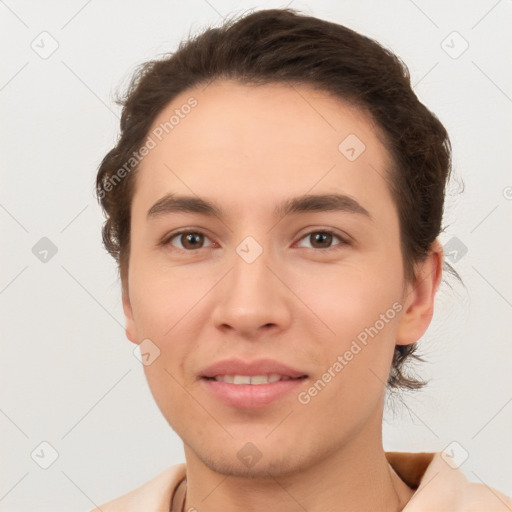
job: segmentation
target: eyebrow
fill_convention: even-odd
[[[318,194],[316,195],[309,194],[290,198],[278,204],[274,210],[275,217],[283,217],[287,215],[300,213],[302,214],[314,212],[331,211],[338,211],[362,215],[372,220],[372,215],[359,203],[351,197],[343,194]],[[151,218],[170,213],[194,213],[221,218],[225,218],[225,211],[219,206],[205,199],[195,196],[178,196],[175,194],[167,194],[157,201],[147,212],[147,217]]]

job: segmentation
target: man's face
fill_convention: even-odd
[[[402,317],[408,305],[401,254],[397,211],[387,186],[389,158],[369,119],[360,111],[308,86],[271,85],[253,88],[222,80],[181,94],[159,114],[149,133],[157,144],[140,163],[132,206],[130,262],[128,276],[129,297],[124,296],[128,338],[136,343],[149,338],[161,354],[144,368],[152,394],[166,419],[183,440],[187,451],[215,470],[227,474],[285,474],[316,463],[337,449],[366,436],[379,437],[384,393]],[[220,386],[202,377],[207,366],[232,357],[247,362],[267,358],[283,363],[308,377],[288,384],[288,391],[276,398],[269,384],[254,393],[254,401],[239,398],[227,403],[214,392]],[[275,213],[276,206],[299,195],[347,195],[341,209]],[[161,205],[148,215],[152,206],[168,194],[205,199],[222,210],[223,217],[196,212],[170,211]],[[159,129],[178,109],[182,114],[167,135]],[[240,455],[258,455],[262,457],[251,467]],[[196,107],[182,109],[192,95],[197,101]],[[184,229],[192,235],[171,236]]]

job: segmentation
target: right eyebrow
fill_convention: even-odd
[[[197,213],[209,216],[216,216],[220,218],[224,217],[225,214],[221,208],[206,200],[198,197],[190,196],[177,196],[174,194],[167,194],[157,201],[147,212],[147,217],[154,217],[168,213],[178,212],[191,213]]]

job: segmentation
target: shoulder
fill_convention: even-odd
[[[482,482],[480,483],[470,482],[457,464],[444,452],[413,454],[403,453],[398,456],[402,463],[401,469],[409,470],[420,481],[414,486],[415,492],[402,512],[424,512],[428,511],[445,512],[503,512],[512,511],[512,499],[508,496],[494,488]],[[405,465],[405,461],[409,461],[409,466]]]
[[[91,512],[139,512],[143,510],[146,512],[168,512],[173,495],[176,488],[181,481],[186,475],[186,465],[182,463],[168,468],[137,488],[90,511]]]
[[[483,483],[478,483],[468,482],[466,488],[464,499],[464,504],[465,508],[460,509],[466,511],[479,511],[484,510],[487,512],[501,512],[512,511],[512,499],[508,496],[498,490]]]

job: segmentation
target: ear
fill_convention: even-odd
[[[129,296],[128,290],[123,289],[122,296],[122,300],[123,310],[125,315],[126,321],[126,335],[129,340],[134,343],[139,344],[138,339],[136,325],[134,318],[131,304]]]
[[[415,277],[414,282],[408,283],[403,298],[403,312],[398,325],[396,345],[408,345],[418,341],[427,329],[433,317],[434,303],[435,295],[439,287],[442,275],[443,255],[443,249],[441,243],[436,239],[432,244],[429,252],[425,260],[419,263],[415,268]]]

